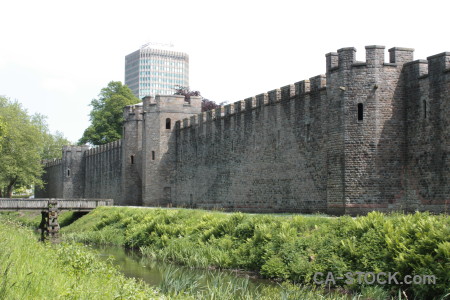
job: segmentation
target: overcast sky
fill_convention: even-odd
[[[177,49],[188,53],[190,57],[190,88],[201,91],[202,95],[217,102],[233,102],[321,74],[325,74],[325,54],[344,47],[357,47],[357,60],[365,60],[365,45],[384,45],[388,49],[392,47],[407,47],[415,49],[415,59],[425,59],[429,56],[450,50],[449,27],[450,1],[345,1],[303,1],[299,0],[249,1],[149,0],[145,1],[85,0],[72,1],[60,0],[1,0],[0,5],[1,46],[0,51],[0,95],[19,100],[30,113],[37,112],[46,115],[52,132],[59,130],[71,141],[76,142],[89,124],[89,104],[110,81],[124,81],[124,57],[148,42],[173,42]]]

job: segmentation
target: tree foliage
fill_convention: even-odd
[[[42,135],[43,142],[42,142],[40,155],[42,160],[58,159],[62,158],[62,147],[67,145],[71,145],[72,143],[64,137],[62,132],[58,131],[54,134],[51,133],[48,127],[46,119],[47,117],[40,114],[36,114],[32,116],[33,123],[39,128]]]
[[[222,103],[218,104],[215,101],[204,98],[202,98],[202,106],[201,104],[202,112],[203,112],[218,108],[219,107],[223,104]]]
[[[88,143],[94,145],[100,145],[115,141],[122,137],[123,109],[125,106],[139,103],[140,101],[125,84],[124,86],[120,81],[111,81],[108,86],[102,89],[99,95],[98,99],[93,99],[90,104],[92,107],[90,114],[91,125],[85,130],[82,137],[79,141],[79,144],[83,144]]]
[[[187,102],[190,102],[190,97],[193,96],[198,96],[202,97],[202,105],[201,103],[202,112],[208,111],[216,108],[220,107],[223,103],[218,104],[214,101],[208,99],[201,96],[201,93],[198,91],[193,91],[188,88],[190,87],[176,86],[174,95],[184,95]]]
[[[3,137],[1,143],[2,144],[0,158],[0,190],[10,198],[14,186],[19,183],[28,184],[41,184],[40,176],[42,171],[40,152],[42,143],[42,135],[37,126],[33,123],[32,119],[17,101],[12,102],[2,96],[0,99],[0,114],[8,129],[7,133]]]
[[[0,152],[2,148],[2,141],[6,135],[7,133],[6,123],[5,122],[1,116],[0,117]]]
[[[12,101],[4,97],[0,97],[0,197],[11,197],[13,190],[18,187],[28,187],[42,184],[41,175],[43,171],[42,163],[42,159],[61,157],[61,149],[62,145],[70,144],[60,132],[55,135],[50,133],[44,116],[38,114],[30,116],[26,110],[16,101]]]

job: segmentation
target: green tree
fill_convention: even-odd
[[[8,130],[2,134],[0,150],[0,197],[5,196],[10,197],[15,186],[19,183],[23,185],[42,184],[41,175],[43,170],[41,160],[43,136],[39,128],[28,114],[17,101],[11,101],[4,97],[0,97],[0,117],[4,126]]]
[[[42,160],[58,159],[62,158],[62,147],[67,145],[71,145],[72,143],[64,137],[63,133],[58,131],[54,134],[51,133],[48,127],[47,120],[46,122],[47,117],[40,114],[36,114],[32,116],[33,125],[34,123],[39,129],[42,135],[43,142],[42,142],[40,155]]]
[[[95,145],[101,145],[120,139],[122,136],[123,108],[127,105],[139,103],[140,101],[125,84],[124,86],[120,81],[111,81],[108,86],[102,89],[98,99],[93,99],[91,102],[92,109],[90,113],[90,118],[91,124],[84,132],[82,137],[79,141],[79,144],[83,144],[87,143]]]
[[[0,117],[0,152],[2,148],[2,141],[6,135],[7,134],[7,130],[5,121],[3,120],[1,116]]]

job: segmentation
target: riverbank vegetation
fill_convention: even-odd
[[[17,214],[2,214],[0,220],[0,271],[2,275],[0,282],[0,299],[181,299],[244,300],[259,299],[263,300],[288,299],[316,299],[333,300],[382,299],[386,299],[387,293],[378,288],[365,288],[361,293],[350,295],[340,290],[328,291],[320,287],[303,287],[283,282],[280,286],[258,286],[254,289],[249,288],[249,277],[229,279],[218,275],[206,281],[203,277],[190,273],[183,272],[175,266],[166,271],[159,286],[150,287],[143,283],[123,276],[113,265],[111,260],[104,261],[89,247],[73,243],[46,243],[38,242],[37,237],[29,228],[20,226],[16,221],[11,221],[11,217],[17,217]]]
[[[423,213],[386,215],[376,212],[363,217],[353,218],[346,216],[338,218],[290,215],[283,216],[212,212],[182,209],[158,209],[111,207],[100,207],[62,230],[66,239],[97,244],[113,244],[133,248],[139,248],[144,255],[157,259],[179,263],[192,267],[198,267],[242,269],[256,272],[264,277],[293,283],[314,285],[314,275],[318,272],[325,274],[332,273],[336,278],[350,272],[398,273],[399,280],[407,275],[434,275],[437,283],[414,285],[399,284],[383,285],[383,289],[395,296],[398,291],[418,299],[439,299],[449,293],[450,279],[450,222],[448,216]],[[336,279],[336,286],[357,292],[375,286],[360,284],[355,280],[352,284]]]
[[[86,246],[71,244],[55,244],[38,242],[36,235],[31,230],[22,227],[14,222],[2,220],[0,224],[0,271],[1,275],[0,284],[0,299],[144,299],[154,299],[159,297],[158,292],[142,283],[124,276],[111,264],[100,261],[95,254],[88,250]]]

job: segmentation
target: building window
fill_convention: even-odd
[[[131,157],[131,164],[134,164],[134,155],[131,155],[130,159]]]
[[[67,177],[70,177],[70,169],[68,169],[67,172]]]
[[[425,120],[427,117],[427,101],[425,100],[423,100],[423,106],[424,113],[423,115]]]
[[[363,105],[362,103],[358,103],[357,108],[358,106],[358,121],[362,121],[363,119],[364,110]]]
[[[155,160],[155,151],[152,151],[152,160]]]
[[[171,120],[172,119],[168,118],[166,120],[166,129],[171,129]]]
[[[307,142],[311,140],[311,126],[310,124],[306,124],[306,140]]]
[[[281,131],[279,130],[278,129],[277,134],[276,147],[279,148],[281,144]]]

